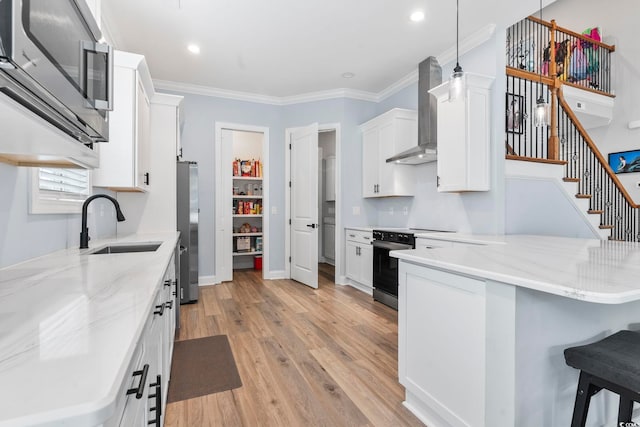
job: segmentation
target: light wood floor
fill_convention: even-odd
[[[259,271],[234,271],[234,281],[201,288],[200,298],[197,304],[181,306],[181,328],[177,339],[182,340],[221,334],[228,336],[243,384],[241,388],[167,405],[165,421],[166,427],[233,426],[423,426],[403,405],[404,390],[397,381],[397,312],[372,300],[369,296],[350,287],[333,284],[333,267],[321,263],[318,291],[289,280],[262,281]]]

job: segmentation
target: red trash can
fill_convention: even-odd
[[[257,270],[262,270],[262,255],[256,255],[258,256],[254,256],[254,269]]]

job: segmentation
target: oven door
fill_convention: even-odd
[[[412,245],[384,241],[374,240],[372,244],[373,246],[373,286],[375,289],[397,297],[398,293],[398,259],[389,256],[389,252],[393,250],[398,250],[413,249]]]
[[[96,141],[108,140],[107,111],[112,109],[113,75],[113,54],[110,46],[95,42],[101,35],[84,2],[79,0],[13,0],[13,18],[16,27],[13,32],[14,48],[10,58],[18,68],[15,78],[21,80],[28,76],[35,82],[20,81],[26,86],[38,85],[45,90],[40,93],[48,93],[70,110],[77,117],[76,126]]]

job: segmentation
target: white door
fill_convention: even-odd
[[[318,288],[318,233],[319,229],[318,206],[318,124],[316,123],[307,127],[294,129],[290,134],[291,154],[290,160],[291,168],[291,187],[290,191],[291,199],[291,278],[313,288]]]
[[[221,129],[221,144],[220,148],[223,161],[219,163],[221,170],[220,178],[222,183],[216,190],[220,192],[218,200],[225,209],[217,210],[216,225],[217,230],[216,237],[222,239],[217,246],[221,250],[216,255],[216,274],[218,281],[222,282],[233,280],[233,260],[232,256],[233,250],[233,241],[232,234],[233,220],[231,208],[233,203],[232,198],[232,170],[233,148],[233,131],[229,129]]]

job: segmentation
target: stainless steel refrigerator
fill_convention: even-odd
[[[180,304],[197,302],[198,296],[198,221],[199,217],[198,196],[198,168],[196,162],[179,161],[177,165],[177,223],[178,229],[181,233],[180,242],[181,247],[179,280],[180,298]]]

